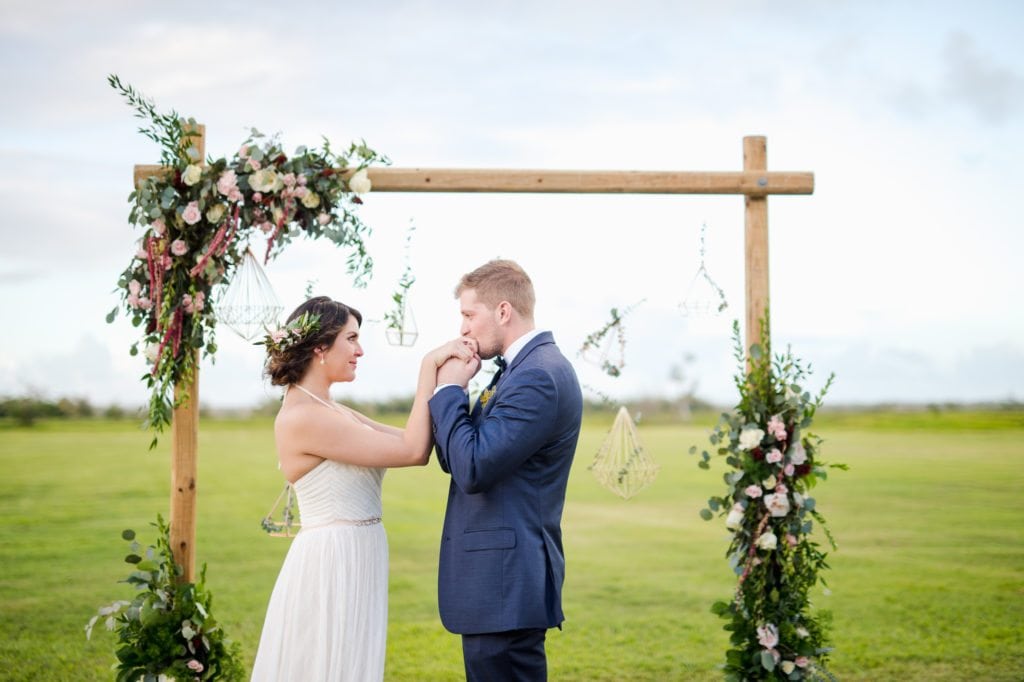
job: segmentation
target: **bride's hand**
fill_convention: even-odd
[[[439,368],[447,361],[452,358],[456,358],[466,363],[477,356],[477,344],[475,340],[465,337],[459,337],[442,345],[428,354],[433,361],[435,368]]]

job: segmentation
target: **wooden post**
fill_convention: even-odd
[[[195,554],[199,404],[198,386],[199,380],[199,355],[197,351],[193,357],[194,369],[191,380],[176,384],[174,391],[175,406],[172,417],[170,525],[170,545],[176,561],[184,570],[181,579],[185,582],[195,582]],[[205,126],[197,125],[198,135],[188,138],[198,153],[197,164],[205,165]]]
[[[762,335],[762,324],[768,322],[765,317],[769,302],[769,271],[767,195],[745,194],[745,327],[746,349],[759,342]],[[743,171],[765,173],[767,168],[766,139],[762,136],[749,136],[743,138]],[[770,328],[765,330],[767,339]]]
[[[199,366],[197,353],[195,359],[196,363],[192,381],[175,385],[175,404],[181,403],[173,409],[172,426],[171,463],[170,541],[175,560],[183,569],[182,581],[193,582],[195,574],[195,544],[197,497],[197,465],[199,409],[198,390]]]

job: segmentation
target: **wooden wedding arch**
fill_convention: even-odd
[[[743,137],[743,171],[730,172],[682,171],[583,171],[559,170],[386,168],[372,168],[368,171],[374,192],[649,194],[744,195],[745,210],[745,343],[747,348],[760,339],[769,299],[768,228],[768,195],[806,195],[814,193],[814,177],[812,172],[767,171],[767,139],[762,136]],[[172,423],[170,524],[171,546],[177,561],[184,569],[183,580],[194,581],[199,406],[198,399],[199,365],[197,361],[193,381],[175,386],[175,404]],[[164,171],[159,165],[136,165],[134,171],[135,186],[144,178]],[[198,125],[199,135],[191,138],[201,160],[205,158],[205,128]]]

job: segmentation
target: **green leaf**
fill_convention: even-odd
[[[116,317],[118,311],[118,307],[115,306],[107,315],[105,319],[107,323],[113,323]]]
[[[133,553],[126,556],[124,560],[126,563],[135,564],[139,564],[143,559],[138,555]]]
[[[690,447],[688,451],[690,455],[696,454],[697,450],[697,447],[698,446],[694,445]],[[115,311],[116,313],[116,309],[115,307]]]
[[[761,660],[761,664],[764,669],[770,672],[774,670],[776,665],[774,657],[768,650],[762,650],[760,656]]]
[[[135,531],[130,529],[125,529],[127,530],[122,531],[121,537],[126,541],[133,541],[136,536]]]
[[[713,516],[712,512],[708,509],[700,509],[700,517],[706,521],[712,520]]]

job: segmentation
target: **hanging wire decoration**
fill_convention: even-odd
[[[722,313],[728,306],[724,292],[718,284],[710,277],[705,264],[705,244],[706,222],[701,225],[699,254],[700,258],[700,265],[690,284],[685,299],[678,305],[683,315],[689,317],[695,317],[716,316]]]
[[[577,354],[584,360],[599,367],[607,374],[612,377],[619,377],[625,365],[625,331],[623,323],[624,318],[637,306],[647,299],[643,299],[621,311],[613,307],[610,312],[611,319],[603,327],[587,336]]]
[[[275,501],[271,509],[261,521],[261,526],[271,537],[291,537],[297,534],[301,527],[297,509],[297,501],[293,487],[290,483],[286,483],[284,488]],[[273,518],[280,513],[280,521]]]
[[[409,301],[409,290],[415,280],[411,270],[409,255],[411,241],[415,226],[410,224],[405,243],[405,268],[396,290],[392,297],[394,308],[385,315],[386,326],[385,334],[388,344],[402,346],[413,346],[418,337],[418,328]]]
[[[283,309],[262,267],[252,252],[251,248],[247,248],[239,266],[218,300],[216,311],[217,320],[231,329],[244,339],[250,341],[264,333],[266,328],[275,325]]]
[[[634,423],[626,407],[622,406],[619,410],[609,433],[597,453],[593,462],[589,467],[596,479],[607,489],[625,499],[629,499],[654,481],[660,468],[645,450],[640,440]]]

